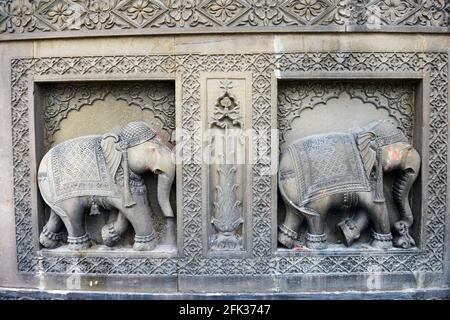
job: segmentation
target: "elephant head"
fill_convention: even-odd
[[[169,200],[170,192],[175,174],[175,164],[173,152],[164,144],[155,131],[143,122],[131,122],[114,133],[105,134],[102,138],[101,144],[107,164],[114,179],[119,179],[118,174],[119,164],[122,164],[123,172],[123,195],[125,203],[125,207],[131,207],[136,204],[130,191],[129,182],[129,170],[133,173],[139,175],[145,172],[151,171],[158,175],[158,181],[157,194],[158,202],[165,217],[172,217],[174,216]]]
[[[393,185],[392,194],[393,201],[397,208],[401,219],[395,223],[393,227],[398,236],[394,241],[394,245],[406,248],[414,245],[414,241],[409,234],[408,230],[413,223],[413,214],[409,203],[408,196],[413,184],[417,178],[420,169],[421,161],[419,153],[410,144],[405,134],[394,123],[389,120],[382,120],[372,122],[365,127],[356,131],[357,143],[363,162],[368,177],[374,180],[375,185],[374,192],[374,201],[379,202],[384,202],[383,185],[383,173],[393,171],[397,171],[396,177]],[[367,221],[364,223],[356,223],[357,227],[356,235],[368,224],[367,220],[360,217],[355,217],[344,222]],[[339,225],[345,234],[355,234],[355,232],[346,230],[346,222]],[[346,239],[351,243],[353,239]]]
[[[405,134],[391,120],[382,120],[372,122],[361,130],[357,135],[357,142],[367,174],[373,176],[376,182],[375,197],[375,201],[384,201],[383,192],[383,173],[395,170],[401,170],[394,184],[393,193],[393,199],[400,213],[407,224],[411,226],[413,221],[413,217],[408,200],[408,195],[411,188],[418,175],[421,163],[419,154],[409,143]]]

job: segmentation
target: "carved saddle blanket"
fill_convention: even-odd
[[[334,133],[330,134],[315,135],[300,139],[295,142],[288,147],[294,166],[295,181],[297,182],[297,190],[299,190],[299,198],[298,205],[303,206],[312,201],[334,194],[345,192],[357,192],[370,191],[370,186],[354,136],[350,133]]]
[[[50,183],[54,193],[56,202],[64,200],[72,197],[89,195],[96,196],[117,196],[114,184],[105,159],[101,145],[101,136],[87,136],[69,140],[62,143],[51,149],[49,160],[49,177],[54,178]]]

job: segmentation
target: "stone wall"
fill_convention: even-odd
[[[211,2],[196,4],[190,16],[187,10],[179,16],[169,8],[160,8],[150,0],[153,12],[134,18],[131,0],[110,12],[107,21],[98,22],[82,1],[71,1],[67,10],[78,7],[83,18],[79,30],[68,28],[65,20],[49,13],[54,2],[37,3],[32,19],[19,22],[11,19],[15,8],[1,7],[0,16],[0,92],[1,186],[0,205],[3,221],[0,225],[0,287],[51,290],[168,293],[182,292],[289,293],[351,291],[420,290],[447,287],[450,279],[448,237],[450,233],[448,209],[448,58],[450,43],[445,10],[433,16],[415,14],[419,9],[415,1],[402,1],[402,13],[388,15],[387,1],[365,1],[382,8],[371,16],[381,16],[380,30],[369,30],[367,19],[346,17],[339,1],[318,1],[317,11],[306,11],[287,2],[262,17],[256,6],[240,0],[236,12],[220,16]],[[342,246],[332,227],[328,239],[338,243],[323,251],[286,249],[277,242],[277,227],[283,219],[285,210],[277,189],[277,173],[265,161],[278,158],[286,142],[309,134],[348,129],[365,124],[369,119],[397,119],[422,157],[422,169],[411,198],[415,222],[411,231],[418,247],[405,250],[395,248],[387,251]],[[172,247],[149,252],[134,252],[125,246],[114,250],[92,249],[78,253],[63,249],[44,249],[38,242],[47,214],[37,186],[37,167],[45,151],[54,143],[85,134],[103,133],[120,123],[143,118],[161,128],[167,141],[171,140],[172,128],[183,129],[183,135],[175,140],[184,146],[177,156],[185,162],[177,165],[176,187],[172,191],[172,205],[176,209],[177,240]],[[255,158],[255,164],[239,167],[236,172],[242,221],[234,231],[239,243],[230,249],[217,246],[218,229],[212,224],[215,186],[221,183],[215,167],[204,164],[205,146],[200,137],[214,125],[214,107],[228,92],[240,109],[239,129],[261,133],[255,150],[247,140],[240,151]],[[154,103],[148,95],[128,91],[134,84],[143,90],[157,87],[166,101],[175,110]],[[58,107],[70,92],[73,98],[64,100],[69,109],[77,110],[55,117],[51,112],[52,98]],[[296,98],[315,107],[288,111]],[[261,135],[275,128],[281,129],[278,135]],[[84,101],[83,85],[90,93],[90,101]],[[327,225],[336,225],[339,215],[334,215]],[[344,113],[338,109],[344,105],[350,109]],[[91,227],[105,222],[88,222]],[[9,18],[2,18],[2,13],[8,11]],[[321,119],[317,126],[312,119]],[[362,240],[370,237],[367,231]]]

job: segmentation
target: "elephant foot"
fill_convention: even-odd
[[[165,232],[164,233],[162,241],[161,239],[161,244],[175,244],[176,242],[176,228],[175,219],[173,218],[166,218]]]
[[[293,248],[298,237],[298,233],[294,231],[288,227],[284,224],[280,224],[278,228],[279,232],[278,233],[278,241],[288,249],[292,249]]]
[[[91,245],[90,237],[89,234],[86,233],[85,235],[78,237],[74,237],[68,236],[68,240],[69,248],[70,250],[79,251],[88,249]]]
[[[40,235],[39,240],[39,241],[43,247],[51,249],[55,248],[61,245],[62,237],[62,233],[56,233],[52,232],[47,229],[47,226],[44,226],[43,230]]]
[[[377,233],[374,231],[372,231],[372,235],[373,239],[371,243],[371,247],[372,246],[379,249],[387,249],[392,248],[393,244],[393,238],[391,233],[383,234]]]
[[[135,241],[133,247],[134,250],[139,251],[151,251],[155,249],[157,245],[157,239],[154,233],[149,234],[151,235],[144,236],[140,236],[136,235],[135,237]]]
[[[103,242],[106,246],[111,247],[115,245],[120,239],[121,238],[120,236],[115,229],[113,224],[108,224],[104,225],[101,231],[101,235],[103,240]]]
[[[319,250],[326,249],[327,247],[327,238],[326,234],[324,234],[316,235],[308,233],[306,235],[306,246],[311,249]]]

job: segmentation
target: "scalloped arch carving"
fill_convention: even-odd
[[[167,139],[170,139],[172,132],[175,128],[175,95],[173,83],[154,81],[152,82],[132,82],[88,84],[56,84],[44,85],[42,89],[44,100],[44,113],[45,139],[46,147],[50,146],[54,143],[55,135],[61,128],[61,123],[70,116],[73,111],[81,111],[84,107],[92,106],[98,101],[105,101],[109,97],[118,102],[123,101],[130,107],[134,106],[140,108],[140,110],[149,112],[162,123],[161,130],[165,132]]]
[[[356,99],[360,101],[364,104],[369,104],[378,109],[386,110],[390,117],[394,118],[399,124],[410,138],[412,137],[414,118],[414,85],[410,82],[402,82],[392,81],[388,82],[372,81],[348,81],[344,82],[328,81],[283,81],[279,83],[278,102],[278,125],[280,132],[280,144],[284,144],[288,133],[293,130],[293,122],[302,117],[302,113],[306,110],[313,110],[319,106],[327,105],[332,99],[339,100],[345,92],[351,100]]]

